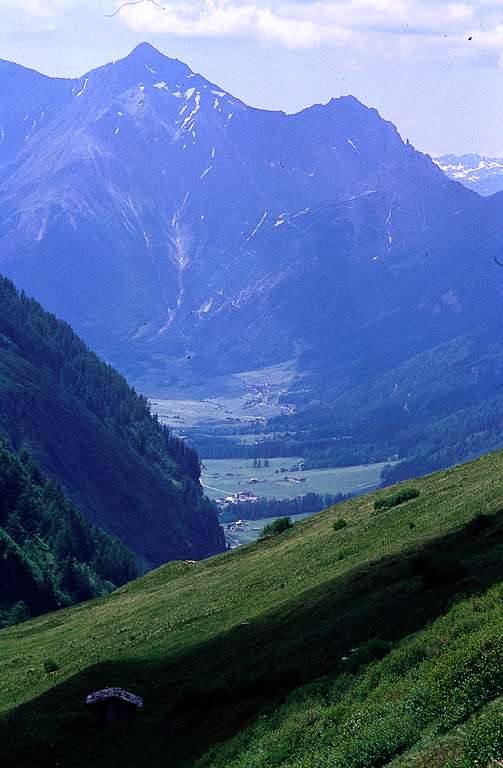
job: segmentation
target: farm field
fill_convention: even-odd
[[[284,409],[279,403],[279,396],[294,374],[292,362],[266,368],[208,380],[203,388],[194,387],[187,390],[170,388],[171,397],[167,398],[159,391],[150,393],[149,397],[153,412],[157,413],[160,420],[174,430],[181,430],[199,425],[226,426],[233,422],[247,423],[265,420],[281,413]]]
[[[275,404],[265,404],[260,402],[251,402],[244,397],[219,397],[200,400],[166,399],[150,398],[153,412],[157,413],[161,422],[176,430],[202,425],[223,426],[236,421],[242,424],[249,422],[255,422],[279,414],[281,409]]]
[[[208,496],[214,499],[242,491],[249,491],[260,497],[284,499],[291,499],[312,492],[321,494],[358,493],[374,490],[379,484],[381,472],[385,464],[379,463],[357,466],[299,471],[295,468],[303,460],[299,457],[269,458],[269,466],[257,467],[253,467],[253,459],[216,459],[203,461],[202,483]],[[292,477],[306,482],[291,482]],[[256,483],[248,482],[253,478],[257,479]],[[281,474],[281,468],[288,470]]]

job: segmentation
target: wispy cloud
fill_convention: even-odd
[[[211,0],[200,2],[179,2],[163,3],[162,9],[149,2],[125,6],[121,13],[122,19],[128,24],[136,29],[146,32],[160,32],[183,37],[247,37],[271,39],[286,45],[307,46],[319,43],[328,36],[335,42],[345,39],[352,33],[349,29],[338,26],[336,22],[331,20],[329,29],[323,29],[316,18],[310,18],[309,13],[298,14],[290,5],[276,8],[267,5]]]
[[[320,46],[341,46],[372,54],[384,52],[388,55],[457,56],[477,58],[481,56],[492,57],[496,63],[503,55],[503,2],[499,0],[480,0],[475,4],[460,1],[445,2],[441,0],[296,0],[266,0],[260,2],[249,0],[177,0],[160,3],[161,7],[146,0],[141,3],[125,6],[116,17],[138,32],[182,37],[251,39],[271,42],[292,48]]]
[[[63,19],[73,13],[80,12],[84,5],[84,0],[1,0],[0,33],[21,32],[30,30],[53,31],[57,29]],[[92,3],[96,0],[88,0]]]
[[[14,15],[15,13],[20,20],[33,18],[38,19],[53,19],[60,16],[76,4],[69,0],[3,0],[2,5],[2,11]]]

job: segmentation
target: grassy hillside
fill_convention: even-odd
[[[153,566],[171,559],[208,556],[224,549],[223,536],[214,511],[203,495],[199,480],[199,462],[195,453],[169,434],[151,414],[147,401],[127,385],[126,380],[92,353],[67,325],[46,312],[34,301],[17,292],[10,281],[0,278],[0,431],[16,451],[26,446],[48,475],[59,482],[82,513],[92,521],[121,540],[146,563]]]
[[[327,676],[294,692],[283,705],[261,717],[224,746],[219,746],[197,762],[198,768],[265,768],[271,766],[314,768],[333,766],[340,768],[363,768],[388,765],[430,768],[437,766],[461,767],[488,766],[492,760],[503,756],[503,614],[502,607],[503,589],[499,586],[480,596],[461,602],[424,631],[395,645],[375,642],[359,647],[348,655],[343,674]]]
[[[139,575],[140,571],[135,557],[119,542],[85,520],[68,500],[58,485],[44,476],[36,463],[24,449],[18,457],[0,441],[0,626],[6,626],[38,614],[108,593]]]
[[[105,597],[0,632],[0,666],[2,670],[0,738],[7,761],[14,766],[50,765],[203,766],[375,768],[382,765],[474,768],[480,754],[484,768],[503,737],[497,698],[503,695],[501,621],[503,566],[503,453],[495,453],[467,465],[414,481],[417,497],[387,509],[375,510],[375,500],[393,494],[396,488],[354,499],[299,523],[291,531],[193,565],[172,562]],[[132,726],[95,731],[82,702],[87,692],[106,685],[120,685],[143,696],[147,705]],[[50,658],[59,669],[48,675],[43,665]]]

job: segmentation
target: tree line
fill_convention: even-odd
[[[312,492],[292,499],[259,498],[257,502],[250,503],[240,502],[224,506],[220,513],[220,520],[224,523],[231,522],[241,519],[253,520],[274,517],[288,517],[292,515],[315,513],[339,503],[347,499],[350,495],[338,494],[320,494]]]

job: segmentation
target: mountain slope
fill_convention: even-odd
[[[146,400],[129,388],[123,378],[91,353],[69,327],[44,311],[36,302],[18,294],[9,280],[0,279],[0,428],[15,448],[27,447],[48,475],[59,482],[82,513],[123,542],[146,564],[158,564],[172,558],[206,556],[224,549],[224,540],[215,513],[203,495],[199,480],[199,464],[196,454],[168,434],[150,414]]]
[[[499,374],[503,352],[498,334],[501,305],[502,195],[485,199],[446,177],[437,164],[401,139],[396,127],[349,95],[292,115],[254,109],[145,43],[124,59],[97,69],[74,81],[36,80],[53,107],[31,134],[16,133],[9,161],[0,165],[0,269],[72,325],[96,350],[145,391],[162,394],[174,383],[187,386],[229,372],[254,370],[289,361],[297,376],[283,397],[300,415],[272,426],[267,431],[302,432],[307,445],[322,422],[335,424],[354,441],[343,448],[346,461],[353,463],[361,457],[398,457],[410,463],[396,471],[416,474],[502,445]],[[35,112],[25,80],[36,75],[5,63],[10,78],[19,78],[17,98],[28,116]],[[481,436],[473,426],[480,411],[489,414]],[[454,355],[457,370],[444,370]],[[440,435],[449,419],[448,442]],[[425,451],[418,456],[418,437]]]
[[[13,766],[29,765],[35,754],[41,763],[71,761],[74,766],[93,764],[163,765],[168,754],[173,765],[238,765],[329,765],[325,758],[336,746],[343,766],[385,765],[415,749],[417,753],[449,732],[472,750],[462,768],[471,768],[501,736],[501,723],[488,710],[489,733],[482,728],[478,746],[471,726],[459,734],[455,729],[501,696],[501,583],[502,577],[501,452],[467,465],[414,481],[415,498],[397,504],[396,489],[352,500],[298,523],[292,530],[195,565],[173,563],[151,573],[106,598],[0,632],[0,651],[5,677],[0,693],[2,742]],[[106,685],[121,685],[145,698],[145,709],[132,726],[98,732],[89,722],[83,701],[88,692]],[[52,657],[60,667],[55,675],[45,674],[43,659]],[[349,730],[349,719],[361,712],[362,729]],[[416,764],[448,766],[446,759]],[[386,701],[384,711],[374,701],[381,693]],[[293,691],[285,709],[273,710]],[[309,748],[322,760],[309,762]]]
[[[59,112],[68,102],[71,97],[71,82],[64,79],[50,78],[10,62],[0,60],[0,112],[2,116],[0,130],[0,178],[9,173],[14,160],[35,135],[54,119]]]
[[[377,252],[387,251],[391,243],[422,229],[426,221],[468,206],[476,198],[459,185],[450,183],[432,162],[402,141],[395,127],[350,96],[312,107],[296,115],[252,109],[191,71],[185,64],[167,58],[145,43],[122,60],[90,72],[82,80],[66,83],[71,92],[52,121],[27,139],[3,174],[0,196],[4,210],[0,228],[2,251],[0,266],[15,281],[72,324],[95,348],[127,367],[136,356],[142,366],[156,353],[178,359],[183,371],[195,366],[208,375],[215,366],[215,349],[207,344],[230,325],[250,342],[244,351],[224,334],[217,359],[222,370],[251,367],[287,358],[311,341],[309,323],[290,330],[271,298],[271,289],[282,290],[282,307],[291,314],[292,303],[285,291],[298,266],[287,254],[279,264],[261,232],[301,226],[306,208],[357,201],[368,196],[375,223],[366,233]],[[335,233],[343,250],[360,236],[346,227]],[[256,325],[258,303],[266,304],[266,316]],[[299,254],[311,280],[313,264]]]
[[[25,450],[18,457],[0,442],[0,480],[1,496],[0,519],[0,626],[8,625],[35,615],[90,598],[101,596],[139,575],[138,565],[133,555],[119,542],[85,521],[54,482],[47,480]]]
[[[500,193],[452,215],[397,243],[386,254],[372,256],[364,242],[351,253],[351,283],[345,273],[337,293],[328,289],[325,296],[326,308],[321,317],[328,321],[324,333],[321,323],[302,364],[306,375],[290,389],[285,401],[297,404],[297,415],[275,419],[268,427],[276,431],[288,430],[314,438],[318,432],[325,437],[331,424],[333,433],[351,436],[343,446],[333,446],[331,461],[352,463],[397,455],[413,461],[406,467],[397,467],[396,479],[443,467],[502,445],[501,419],[503,415],[500,393],[503,353],[498,327],[501,314],[502,271],[498,261],[503,245],[501,226],[503,199]],[[325,219],[325,229],[291,234],[288,247],[319,261],[321,283],[328,284],[327,270],[318,254],[330,254],[334,249],[332,232],[338,220],[332,211]],[[309,291],[297,293],[297,313],[309,313]],[[367,208],[365,222],[371,222],[371,213]]]

